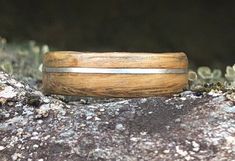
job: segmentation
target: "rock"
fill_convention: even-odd
[[[184,101],[188,98],[184,97],[179,98],[183,101]]]
[[[39,146],[40,145],[34,144],[33,147],[35,149],[37,149]]]
[[[98,110],[101,112],[104,112],[105,110],[106,109],[102,108]]]
[[[89,120],[93,118],[93,116],[88,116],[87,115],[86,120]]]
[[[33,132],[32,134],[33,136],[37,136],[38,134],[38,132]]]
[[[147,132],[140,132],[140,135],[144,136],[147,135]]]
[[[181,120],[182,119],[178,118],[176,119],[175,120],[176,124],[177,123],[181,122]]]
[[[95,117],[94,121],[95,120],[96,121],[100,121],[101,119],[99,117]]]
[[[225,138],[228,144],[230,144],[235,145],[235,136],[228,136]]]
[[[37,122],[38,124],[42,124],[43,122],[43,120],[38,120]]]
[[[226,112],[231,113],[235,113],[235,106],[230,106],[232,107],[226,106],[222,109]]]
[[[0,92],[0,98],[4,98],[7,99],[12,98],[16,96],[17,92],[15,92],[13,87],[9,86],[7,86],[3,88],[5,89],[1,91]]]
[[[124,131],[125,130],[125,126],[124,128],[123,124],[117,124],[115,128],[116,128],[116,130],[120,131]]]
[[[184,157],[188,155],[188,152],[183,150],[178,147],[180,146],[176,146],[176,152],[182,156]]]
[[[185,159],[185,160],[189,161],[190,160],[194,160],[194,157],[192,157],[188,155],[184,157]]]
[[[192,141],[193,151],[198,152],[200,149],[200,144],[196,143],[198,142]]]
[[[13,161],[17,160],[17,159],[22,157],[22,154],[18,153],[14,153],[11,157]]]
[[[4,146],[0,146],[0,151],[4,150],[6,148]]]
[[[170,150],[168,149],[164,150],[163,149],[163,153],[167,154],[170,153]]]
[[[157,154],[158,154],[158,150],[155,150],[154,153]]]
[[[223,160],[223,158],[230,160],[234,159],[235,146],[234,143],[235,121],[233,109],[233,97],[232,90],[229,94],[219,92],[212,96],[205,94],[196,97],[193,91],[186,91],[175,96],[143,98],[115,99],[84,98],[85,102],[80,99],[69,101],[57,96],[45,96],[42,92],[15,80],[8,75],[0,72],[0,81],[2,89],[0,98],[4,98],[5,102],[1,103],[0,108],[0,158],[9,158],[12,160],[33,160],[37,161],[52,160],[163,160]]]
[[[50,106],[49,108],[50,104],[44,104],[40,106],[39,109],[36,109],[36,116],[34,117],[39,118],[44,118],[48,116],[50,108]]]

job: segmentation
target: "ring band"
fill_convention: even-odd
[[[187,73],[188,67],[188,62],[186,54],[182,53],[138,53],[116,52],[105,52],[105,53],[62,51],[55,52],[50,52],[45,54],[43,58],[43,92],[47,94],[74,95],[79,96],[114,97],[146,97],[162,95],[166,95],[179,92],[186,88],[188,83],[188,77]]]

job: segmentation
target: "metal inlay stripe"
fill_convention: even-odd
[[[43,72],[54,73],[84,73],[102,74],[182,74],[187,73],[187,69],[159,69],[145,68],[147,69],[139,68],[101,68],[82,68],[78,67],[74,68],[72,67],[62,68],[58,68],[44,67],[43,70]]]

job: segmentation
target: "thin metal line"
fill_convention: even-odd
[[[180,74],[187,73],[187,69],[182,68],[178,69],[156,69],[150,68],[152,69],[146,68],[148,69],[138,68],[123,68],[119,69],[115,68],[82,68],[78,67],[74,68],[58,68],[44,67],[43,70],[43,72],[54,73],[84,73],[91,74],[89,73],[98,74]]]

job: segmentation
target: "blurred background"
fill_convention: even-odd
[[[147,0],[143,1],[135,0],[101,0],[97,1],[83,0],[71,0],[67,1],[47,0],[34,1],[30,0],[15,1],[11,0],[0,0],[0,36],[7,38],[8,42],[21,42],[30,40],[34,40],[39,43],[44,43],[57,50],[99,51],[122,51],[145,52],[154,52],[183,51],[187,53],[191,64],[197,66],[207,65],[213,67],[224,67],[235,63],[235,0],[230,0],[223,1],[219,0],[210,1],[200,0],[182,0],[178,1],[166,0]]]

